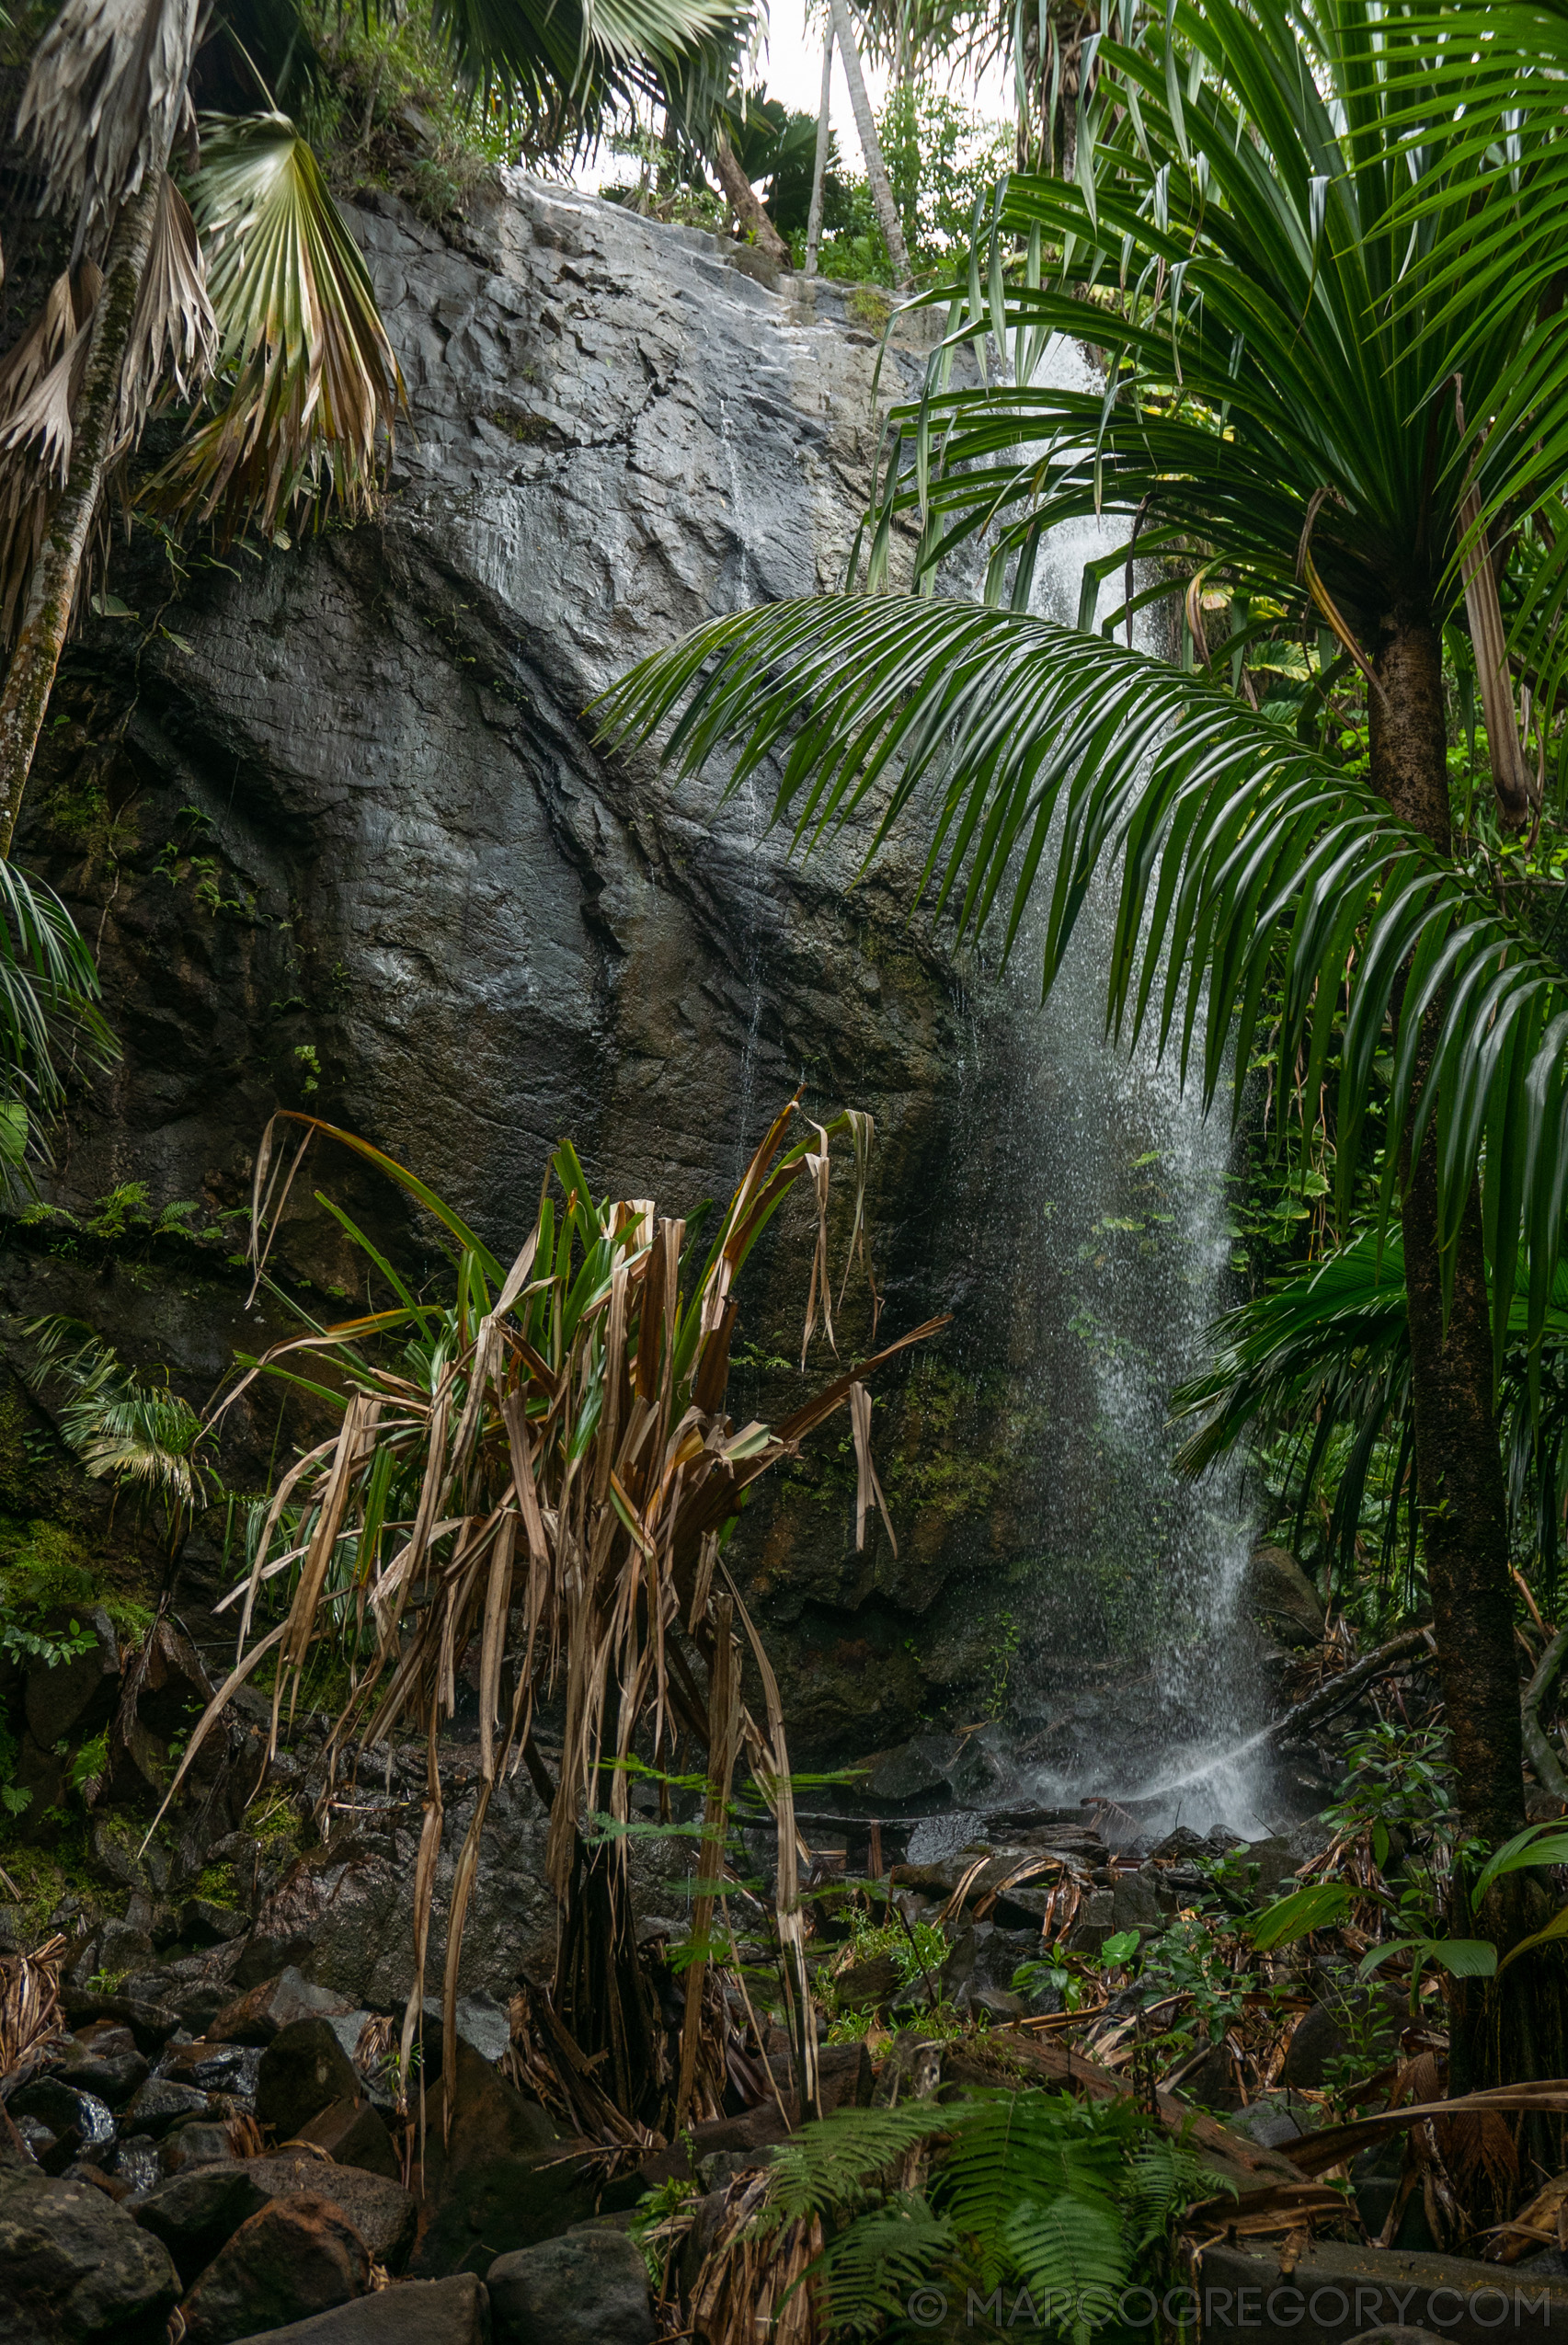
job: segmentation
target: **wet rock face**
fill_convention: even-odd
[[[6,2337],[22,2345],[145,2345],[162,2344],[167,2318],[179,2293],[177,2272],[166,2248],[101,2191],[84,2182],[49,2179],[35,2168],[0,2165],[0,2298]]]
[[[750,1509],[737,1550],[780,1665],[797,1756],[885,1748],[950,1701],[970,1719],[1036,1536],[1007,1424],[1008,1290],[1033,1236],[981,1203],[999,1193],[982,1030],[944,954],[906,921],[920,855],[912,836],[850,896],[863,840],[790,862],[760,784],[720,811],[717,776],[674,791],[646,764],[608,762],[595,749],[588,704],[636,658],[712,614],[838,579],[869,475],[879,337],[830,285],[770,290],[707,238],[513,175],[477,202],[461,249],[388,198],[354,215],[410,390],[387,502],[376,523],[219,563],[194,555],[182,583],[147,535],[117,559],[114,589],[137,619],[91,622],[68,656],[26,812],[22,855],[63,890],[98,948],[126,1060],[74,1118],[52,1197],[82,1216],[119,1182],[144,1181],[154,1207],[191,1200],[203,1247],[139,1240],[132,1266],[104,1239],[71,1253],[38,1223],[0,1260],[0,1310],[19,1324],[43,1310],[76,1311],[200,1399],[268,1333],[218,1214],[246,1202],[256,1139],[277,1103],[306,1106],[384,1145],[445,1194],[508,1255],[532,1214],[545,1152],[569,1132],[595,1182],[683,1212],[727,1193],[772,1112],[806,1076],[812,1103],[867,1107],[879,1127],[871,1213],[889,1333],[958,1305],[948,1379],[901,1431],[898,1379],[877,1423],[900,1555],[879,1531],[853,1552],[853,1464],[830,1439]],[[747,1266],[737,1418],[791,1406],[812,1237],[804,1206]],[[329,1223],[289,1223],[274,1262],[341,1293],[362,1275]],[[422,1252],[389,1190],[324,1157],[315,1173],[414,1264]],[[272,1451],[275,1412],[246,1398],[230,1417],[235,1486],[258,1487]],[[913,379],[922,353],[909,341],[884,361],[883,394]],[[840,1348],[864,1344],[870,1310],[853,1280]],[[194,1541],[184,1585],[194,1602],[202,1561]]]

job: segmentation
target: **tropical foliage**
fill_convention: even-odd
[[[860,1538],[875,1491],[864,1376],[944,1322],[917,1330],[834,1381],[780,1424],[734,1426],[724,1411],[740,1270],[792,1190],[804,1178],[819,1217],[806,1335],[830,1331],[827,1226],[831,1139],[848,1138],[858,1175],[849,1246],[864,1257],[864,1181],[872,1127],[853,1110],[790,1142],[793,1105],[767,1131],[707,1246],[646,1199],[595,1199],[569,1142],[554,1155],[532,1229],[509,1268],[427,1186],[371,1145],[303,1115],[274,1117],[258,1158],[252,1248],[259,1280],[303,1153],[316,1134],[347,1146],[390,1178],[440,1228],[452,1260],[450,1289],[434,1301],[414,1292],[341,1207],[322,1199],[388,1298],[379,1309],[288,1339],[252,1365],[223,1406],[261,1375],[309,1391],[335,1424],[290,1464],[260,1510],[246,1573],[223,1604],[239,1611],[235,1664],[187,1746],[182,1777],[236,1687],[270,1664],[273,1743],[292,1719],[313,1650],[323,1641],[348,1659],[349,1689],[328,1742],[327,1771],[410,1729],[426,1741],[429,1780],[414,1892],[416,1975],[402,2031],[405,2071],[420,2021],[434,1878],[445,1823],[437,1748],[472,1647],[477,1660],[481,1786],[457,1865],[445,1946],[445,2008],[452,2028],[464,1927],[494,1788],[524,1767],[551,1813],[546,1870],[563,1909],[555,2006],[612,2103],[639,2123],[687,2115],[697,2054],[704,1962],[689,1967],[681,2070],[670,2095],[625,1882],[634,1763],[658,1767],[681,1734],[707,1748],[714,1831],[721,1844],[732,1769],[743,1758],[778,1825],[777,1920],[804,2106],[814,2099],[815,2032],[808,2025],[789,1769],[777,1687],[723,1558],[749,1485],[846,1403],[861,1465]],[[565,1703],[564,1756],[553,1781],[534,1743],[535,1715],[547,1698]],[[760,1719],[740,1698],[741,1636],[763,1688]],[[302,1132],[291,1161],[278,1152],[290,1123]],[[608,1820],[591,1847],[582,1834],[590,1812]],[[280,1581],[282,1616],[261,1632]]]

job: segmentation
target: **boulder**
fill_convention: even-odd
[[[1281,2279],[1277,2255],[1221,2243],[1204,2250],[1198,2278],[1205,2339],[1239,2337],[1291,2339],[1294,2345],[1362,2345],[1395,2328],[1436,2332],[1450,2345],[1485,2345],[1488,2339],[1551,2339],[1568,2327],[1568,2284],[1453,2255],[1377,2248],[1318,2238],[1309,2245],[1288,2279]]]
[[[287,1966],[249,1987],[247,1991],[228,2002],[206,2027],[208,2043],[235,2043],[266,2047],[286,2026],[312,2016],[329,2018],[346,2013],[353,2008],[346,1998],[306,1980],[296,1967]]]
[[[399,2180],[400,2168],[388,2128],[381,2114],[369,2100],[342,2099],[333,2102],[297,2131],[294,2138],[320,2147],[338,2166],[355,2168]]]
[[[904,1968],[892,1954],[884,1954],[853,1964],[836,1974],[832,1982],[840,2007],[847,2012],[863,2013],[877,2011],[905,1994]]]
[[[403,2271],[415,2237],[418,2202],[400,2183],[359,2168],[336,2166],[324,2159],[298,2154],[282,2153],[244,2161],[256,2183],[272,2196],[325,2195],[342,2209],[365,2241],[376,2261],[394,2273]]]
[[[232,2160],[186,2170],[162,2182],[132,2209],[135,2221],[166,2248],[184,2288],[189,2288],[244,2223],[269,2203],[269,2193],[258,2182],[246,2162]]]
[[[470,2271],[441,2280],[401,2284],[257,2337],[254,2345],[492,2345],[486,2289]]]
[[[149,2062],[138,2049],[133,2033],[123,2023],[102,2020],[92,2022],[71,2038],[63,2048],[65,2065],[63,2074],[67,2082],[94,2095],[114,2111],[125,2108],[149,2074]]]
[[[188,2043],[171,2045],[157,2065],[160,2076],[207,2093],[217,2092],[248,2099],[254,2097],[262,2054],[260,2048],[249,2044],[198,2038]]]
[[[893,1805],[917,1801],[933,1805],[932,1795],[948,1796],[947,1772],[958,1756],[962,1746],[956,1735],[933,1733],[917,1735],[905,1744],[877,1755],[868,1763],[869,1772],[853,1787],[860,1799]]]
[[[181,2025],[178,2013],[161,2004],[145,2002],[130,1996],[100,1994],[63,1985],[59,2000],[67,2019],[77,2025],[103,2019],[127,2027],[138,2049],[150,2058],[155,2056]]]
[[[248,1930],[248,1917],[238,1910],[208,1899],[191,1897],[184,1900],[179,1912],[180,1938],[188,1944],[198,1947],[217,1945],[243,1938]]]
[[[339,2207],[326,2198],[303,2195],[273,2200],[239,2225],[181,2302],[186,2345],[225,2345],[324,2312],[370,2292],[371,2260],[368,2246]]]
[[[158,2076],[151,2076],[140,2088],[127,2110],[126,2122],[131,2131],[159,2138],[181,2120],[209,2117],[212,2109],[207,2095],[194,2088]]]
[[[94,2094],[76,2088],[58,2075],[37,2076],[10,2096],[8,2107],[15,2120],[31,2119],[48,2127],[61,2143],[71,2142],[74,2155],[105,2153],[113,2145],[116,2131],[114,2118],[106,2104]]]
[[[1320,1597],[1295,1557],[1283,1548],[1265,1543],[1253,1551],[1242,1585],[1242,1604],[1264,1633],[1279,1645],[1299,1651],[1322,1643],[1325,1618]]]
[[[257,2080],[255,2099],[257,2122],[271,2130],[281,2142],[295,2137],[305,2124],[334,2102],[359,2098],[359,2077],[325,2018],[310,2017],[297,2019],[280,2030],[263,2052]]]
[[[420,2277],[435,2277],[465,2266],[483,2273],[496,2255],[559,2235],[595,2212],[594,2154],[577,2156],[558,2139],[544,2110],[520,2093],[460,2037],[446,2073],[427,2098],[425,2196],[410,2269]],[[450,2138],[444,2138],[449,2098],[452,2110]]]
[[[8,2345],[163,2345],[168,2316],[179,2295],[178,2275],[166,2249],[105,2193],[77,2180],[51,2179],[35,2168],[0,2165],[0,2331]]]
[[[160,2164],[164,2174],[171,2175],[229,2159],[236,2154],[227,2120],[195,2120],[179,2123],[163,2137],[160,2146]]]
[[[91,1739],[108,1724],[118,1702],[120,1681],[120,1659],[114,1629],[106,1611],[99,1607],[75,1619],[92,1640],[89,1648],[71,1661],[52,1667],[35,1666],[28,1676],[25,1701],[27,1725],[39,1744],[52,1750],[63,1738],[74,1743]],[[70,1616],[62,1615],[58,1626],[67,1626]]]
[[[631,2239],[612,2230],[588,2227],[527,2249],[498,2256],[487,2274],[494,2345],[651,2345],[658,2333],[643,2255]]]

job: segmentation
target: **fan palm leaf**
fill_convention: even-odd
[[[297,495],[317,488],[325,470],[334,501],[350,515],[368,509],[380,445],[404,402],[403,385],[363,261],[331,197],[309,144],[288,118],[271,113],[242,118],[208,118],[201,166],[192,181],[193,207],[206,257],[207,288],[223,340],[218,379],[225,400],[218,415],[193,433],[145,491],[148,502],[177,516],[217,520],[224,537],[254,523],[271,535]]]

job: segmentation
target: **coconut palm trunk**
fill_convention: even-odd
[[[904,290],[913,283],[903,230],[888,178],[864,76],[852,14],[847,0],[830,0],[830,28],[842,57],[853,112],[878,220],[890,259],[896,283]]]
[[[830,18],[825,29],[821,87],[804,271],[807,278],[816,275],[822,232],[826,171],[830,142],[831,73],[834,44],[833,26]]]
[[[756,246],[771,259],[785,269],[792,264],[789,248],[746,176],[726,132],[720,126],[713,142],[712,157],[720,183],[739,223],[750,233]]]
[[[8,855],[34,754],[76,601],[111,450],[124,360],[154,229],[159,193],[155,174],[124,207],[111,237],[103,288],[89,340],[82,392],[76,407],[69,476],[52,513],[29,585],[18,635],[0,694],[0,855]]]

